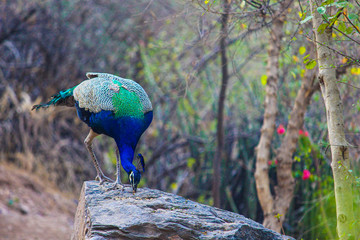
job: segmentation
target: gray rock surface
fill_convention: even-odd
[[[128,187],[122,192],[119,190],[112,190],[106,191],[96,181],[86,181],[83,186],[75,218],[74,232],[71,239],[89,239],[93,240],[114,239],[167,239],[171,240],[190,239],[233,239],[256,240],[284,240],[286,239],[293,240],[293,238],[287,237],[265,228],[260,224],[248,219],[241,215],[194,202],[173,194],[146,188],[140,188],[134,196],[130,187]]]

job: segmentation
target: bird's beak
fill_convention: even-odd
[[[132,183],[133,193],[134,195],[137,191],[137,185],[133,184]]]

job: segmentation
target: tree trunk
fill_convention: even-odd
[[[275,231],[280,232],[286,214],[293,198],[293,194],[295,186],[295,182],[292,173],[293,154],[295,152],[299,136],[299,131],[303,125],[305,113],[314,92],[318,89],[318,85],[314,85],[315,73],[314,71],[307,70],[303,79],[301,87],[298,92],[296,97],[294,106],[290,115],[289,121],[285,135],[280,147],[277,151],[275,159],[278,160],[277,175],[278,184],[275,188],[275,197],[271,196],[272,205],[267,207],[270,209],[267,215],[264,213],[264,220],[263,225]],[[267,188],[270,193],[270,186],[269,184],[263,188]],[[274,217],[279,213],[279,218]]]
[[[312,16],[313,27],[315,35],[317,50],[319,73],[318,77],[320,84],[322,95],[324,99],[326,111],[328,130],[328,135],[331,148],[331,153],[332,157],[331,166],[333,171],[336,206],[337,222],[337,232],[340,239],[355,239],[355,229],[353,207],[352,184],[348,177],[350,167],[349,150],[349,145],[345,138],[344,128],[343,109],[339,90],[337,84],[336,73],[332,51],[325,46],[331,44],[332,29],[327,27],[323,33],[319,33],[317,29],[323,22],[322,16],[317,11],[318,4],[314,0],[310,0],[310,4]]]
[[[228,34],[227,29],[227,25],[230,8],[230,0],[224,0],[224,12],[222,15],[221,20],[222,26],[221,24],[220,47],[221,56],[222,72],[222,76],[221,87],[219,95],[218,105],[217,128],[217,147],[215,156],[213,164],[213,171],[214,171],[212,191],[213,191],[214,206],[220,208],[221,204],[220,196],[221,176],[221,163],[222,155],[224,144],[224,131],[223,120],[224,108],[226,96],[226,90],[228,82],[228,63],[226,53],[226,39]]]
[[[268,53],[267,76],[265,103],[264,102],[265,108],[263,125],[261,129],[261,134],[258,146],[256,148],[256,165],[255,178],[258,197],[264,214],[264,222],[264,226],[274,230],[279,229],[272,225],[270,221],[265,221],[267,219],[274,218],[273,210],[274,200],[270,190],[270,184],[268,172],[268,162],[270,158],[270,147],[275,128],[276,115],[278,110],[277,107],[277,89],[279,74],[279,62],[281,43],[281,39],[283,35],[283,26],[285,18],[283,15],[273,20],[270,37]]]
[[[315,71],[307,70],[303,79],[301,87],[298,92],[295,101],[294,106],[290,115],[286,133],[279,149],[277,149],[276,160],[278,160],[277,172],[277,186],[275,186],[275,198],[272,216],[269,216],[264,219],[264,225],[269,227],[275,231],[280,232],[283,223],[287,212],[292,200],[295,186],[295,181],[292,174],[293,155],[297,146],[299,135],[299,131],[303,126],[305,113],[311,99],[313,93],[318,89],[318,85],[314,85],[315,75]],[[279,214],[279,219],[273,216]]]
[[[315,72],[308,70],[305,74],[301,87],[298,91],[294,106],[290,115],[286,133],[280,147],[276,152],[276,160],[278,160],[277,173],[277,180],[278,184],[275,188],[275,197],[270,193],[270,183],[268,173],[268,162],[270,159],[270,149],[272,137],[275,129],[275,125],[277,109],[277,83],[279,76],[279,68],[278,63],[279,59],[283,25],[286,17],[283,15],[273,21],[271,32],[271,37],[269,45],[267,73],[268,78],[267,80],[265,104],[264,122],[261,131],[261,135],[259,143],[257,147],[257,157],[255,177],[258,196],[264,215],[263,225],[275,231],[280,232],[287,212],[292,200],[295,186],[295,181],[292,175],[292,165],[293,161],[292,157],[296,149],[299,136],[299,130],[303,127],[304,116],[312,95],[319,86],[314,86]],[[286,9],[289,5],[289,1],[284,1],[282,5],[281,9]]]

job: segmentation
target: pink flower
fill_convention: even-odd
[[[278,160],[275,160],[271,161],[273,160],[268,160],[268,165],[273,166],[277,165],[278,164]]]
[[[304,168],[302,178],[303,180],[307,180],[311,175],[311,172],[309,170],[305,169]]]
[[[308,131],[299,130],[299,135],[301,135],[306,137],[310,136],[309,135]]]
[[[285,129],[283,125],[281,124],[280,124],[277,129],[277,133],[280,135],[283,135],[285,133]]]

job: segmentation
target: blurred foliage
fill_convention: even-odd
[[[138,151],[144,154],[147,168],[141,185],[175,193],[206,204],[212,204],[211,190],[212,164],[215,148],[216,124],[216,112],[221,70],[218,43],[220,27],[219,1],[146,1],[90,0],[85,3],[77,0],[28,0],[3,0],[0,7],[0,161],[11,162],[58,184],[61,189],[78,193],[83,181],[95,177],[95,171],[83,143],[88,132],[87,127],[77,119],[75,110],[67,108],[50,108],[44,111],[30,112],[31,106],[42,101],[59,91],[73,86],[84,80],[87,71],[112,73],[138,81],[149,94],[154,106],[154,121],[140,141]],[[228,48],[230,78],[225,110],[225,145],[222,168],[222,196],[223,208],[240,213],[261,223],[263,216],[257,198],[254,178],[255,158],[255,147],[258,143],[263,114],[267,38],[269,20],[258,15],[259,11],[243,1],[233,1],[232,14],[229,27]],[[326,118],[320,93],[315,93],[305,118],[304,130],[309,136],[301,135],[297,151],[294,157],[294,175],[297,181],[294,200],[288,213],[284,228],[286,234],[305,239],[330,239],[335,235],[335,205],[327,139]],[[285,127],[306,67],[313,68],[314,54],[308,51],[308,41],[306,37],[311,31],[309,23],[298,24],[304,17],[306,3],[299,2],[305,6],[296,5],[288,9],[289,17],[286,23],[280,62],[281,72],[278,95],[279,109],[277,126],[282,123]],[[349,140],[355,147],[360,145],[359,130],[359,91],[352,85],[357,85],[359,65],[350,65],[347,56],[338,55],[338,69],[341,74],[339,85],[344,103],[344,115]],[[95,150],[108,173],[114,173],[114,143],[105,137],[99,137],[95,142]],[[359,59],[360,53],[339,33],[334,38],[342,52],[354,59]],[[360,158],[358,147],[350,151],[353,161],[352,176],[359,176]],[[269,163],[271,181],[275,183],[276,158]],[[280,145],[282,135],[275,134],[273,153]],[[354,188],[356,207],[360,204],[359,188]],[[305,168],[311,172],[310,178],[303,180],[302,175]],[[355,25],[359,27],[359,18],[349,14]],[[358,13],[360,9],[353,5],[352,14]],[[344,29],[355,36],[357,32]]]

